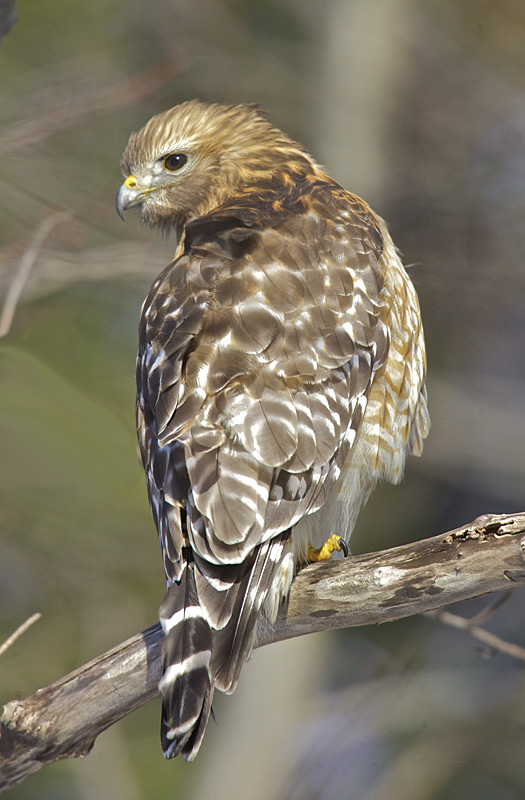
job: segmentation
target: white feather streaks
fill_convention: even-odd
[[[251,646],[263,605],[268,618],[273,618],[309,545],[319,547],[331,532],[349,536],[360,508],[380,476],[395,482],[401,478],[406,452],[420,453],[429,425],[424,386],[425,354],[417,298],[384,225],[362,201],[332,183],[305,151],[267,123],[255,109],[201,105],[195,101],[156,118],[131,140],[122,165],[153,188],[163,175],[162,159],[174,144],[191,148],[185,169],[160,191],[145,195],[142,209],[144,220],[178,228],[182,233],[177,259],[158,277],[143,307],[137,365],[137,420],[151,506],[159,534],[169,586],[163,607],[165,673],[161,682],[164,704],[163,737],[167,754],[194,758],[205,730],[215,686],[232,692]],[[223,170],[217,170],[217,157],[227,152]]]
[[[195,653],[180,663],[171,664],[166,670],[159,683],[159,690],[165,692],[169,687],[180,675],[197,669],[208,668],[211,656],[211,651],[207,650]]]

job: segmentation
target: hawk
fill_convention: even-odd
[[[145,223],[176,232],[177,246],[174,259],[154,282],[141,311],[137,365],[137,427],[151,508],[160,540],[168,588],[159,613],[164,631],[161,738],[165,757],[195,758],[206,728],[215,688],[231,694],[253,645],[260,620],[274,621],[281,601],[288,593],[296,568],[307,560],[326,558],[348,540],[359,511],[379,478],[399,482],[407,452],[419,455],[429,428],[425,386],[425,351],[418,299],[383,221],[359,198],[339,186],[304,148],[268,122],[257,106],[208,104],[191,100],[157,115],[129,139],[121,164],[124,181],[117,195],[118,213],[137,206]]]

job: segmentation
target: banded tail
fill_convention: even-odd
[[[187,564],[180,582],[171,584],[159,610],[161,623],[165,633],[162,651],[163,673],[159,686],[163,701],[161,724],[161,743],[165,758],[171,758],[181,753],[186,760],[192,760],[198,751],[205,731],[210,712],[214,686],[209,672],[212,643],[212,632],[209,624],[198,601],[193,565]]]
[[[160,619],[165,635],[162,653],[163,676],[158,686],[162,696],[161,743],[165,757],[169,759],[182,754],[185,760],[192,761],[199,750],[211,711],[215,686],[228,694],[235,689],[242,666],[252,648],[257,621],[274,577],[281,564],[283,549],[289,533],[285,532],[259,546],[248,561],[240,564],[216,566],[197,558],[187,563],[180,580],[171,584],[160,607]]]

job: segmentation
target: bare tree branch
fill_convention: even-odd
[[[431,610],[459,601],[525,584],[525,512],[511,515],[483,515],[469,525],[435,537],[385,551],[305,567],[294,580],[287,608],[283,609],[273,630],[264,631],[260,645],[322,630],[385,622]],[[46,764],[62,758],[87,754],[99,733],[155,696],[161,672],[160,657],[162,634],[159,625],[155,625],[24,700],[7,702],[0,720],[0,791],[10,788]]]

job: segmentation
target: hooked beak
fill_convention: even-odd
[[[118,213],[122,220],[124,220],[124,211],[137,206],[141,204],[144,199],[144,195],[142,191],[138,189],[136,179],[133,175],[129,175],[121,186],[116,197],[116,208]]]

